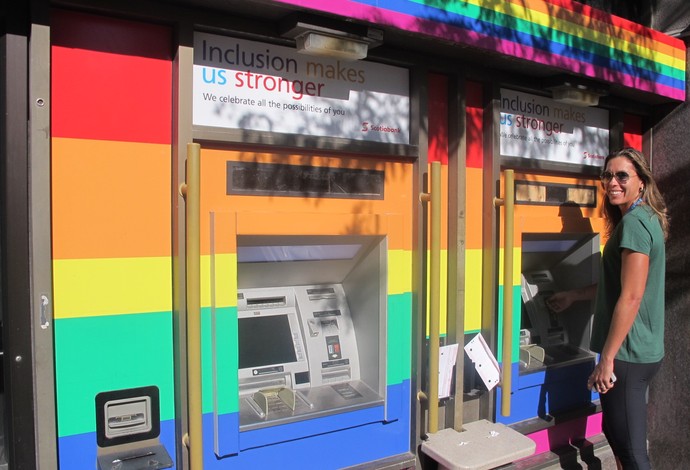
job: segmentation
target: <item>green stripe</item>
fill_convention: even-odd
[[[412,293],[402,293],[404,294],[388,295],[388,316],[387,339],[387,385],[392,385],[401,383],[405,380],[410,379],[411,371],[411,349],[412,337],[411,333],[412,321]]]
[[[520,286],[513,286],[512,309],[513,309],[512,334],[511,362],[516,362],[519,358],[519,352],[520,348],[519,341],[519,332],[521,328],[521,313],[522,305],[521,290]],[[499,331],[497,345],[497,358],[500,362],[502,354],[503,317],[502,313],[504,286],[500,284],[498,291],[498,307],[499,311],[497,327]]]
[[[57,396],[58,436],[62,437],[96,431],[95,412],[95,396],[100,392],[154,385],[160,389],[160,401],[161,421],[175,418],[174,408],[172,317],[171,312],[147,313],[60,319],[55,319],[55,349]]]
[[[217,401],[218,413],[223,414],[239,411],[238,368],[237,327],[237,307],[216,308],[215,313],[215,346],[216,350],[215,363],[216,373],[214,377],[213,345],[212,341],[213,323],[212,311],[210,307],[202,308],[202,407],[203,413],[211,413],[214,409],[214,379],[217,392],[215,397]]]

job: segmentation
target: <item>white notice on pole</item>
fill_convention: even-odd
[[[439,350],[439,399],[449,397],[451,393],[452,372],[455,365],[458,351],[458,344],[453,344],[449,345],[441,346]]]

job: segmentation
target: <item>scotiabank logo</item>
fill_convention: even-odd
[[[368,132],[391,133],[400,133],[401,129],[398,127],[394,127],[383,124],[371,125],[368,121],[362,122],[361,132]]]
[[[583,155],[584,160],[592,160],[601,161],[605,160],[606,157],[601,155],[595,154],[585,151],[584,150]]]

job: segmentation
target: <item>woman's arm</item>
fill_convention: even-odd
[[[569,307],[573,302],[584,300],[591,300],[595,298],[597,285],[593,285],[587,286],[579,289],[575,289],[567,291],[557,292],[545,301],[549,308],[556,313],[560,313]]]
[[[613,361],[628,333],[637,315],[645,289],[649,267],[649,257],[645,254],[632,251],[628,249],[622,249],[621,293],[615,306],[608,334],[600,356],[600,360],[588,381],[589,388],[594,388],[601,393],[606,393],[613,385],[610,380],[613,373]]]

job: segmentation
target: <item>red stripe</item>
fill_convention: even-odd
[[[108,26],[102,30],[92,28],[89,22],[96,18],[90,15],[60,13],[53,29],[57,44],[52,46],[52,136],[60,137],[170,144],[172,123],[172,64],[168,57],[171,40],[170,30],[155,26],[100,18],[96,23],[104,23]],[[138,44],[136,40],[150,41],[146,44]]]
[[[466,166],[472,168],[483,168],[483,108],[482,104],[483,98],[482,84],[475,82],[467,82],[466,87],[466,128],[467,132],[466,145],[467,151]]]
[[[448,81],[447,77],[442,75],[429,74],[429,127],[428,158],[429,162],[439,161],[443,164],[448,164]]]
[[[638,150],[642,150],[642,118],[639,116],[624,114],[624,146],[634,148]]]

